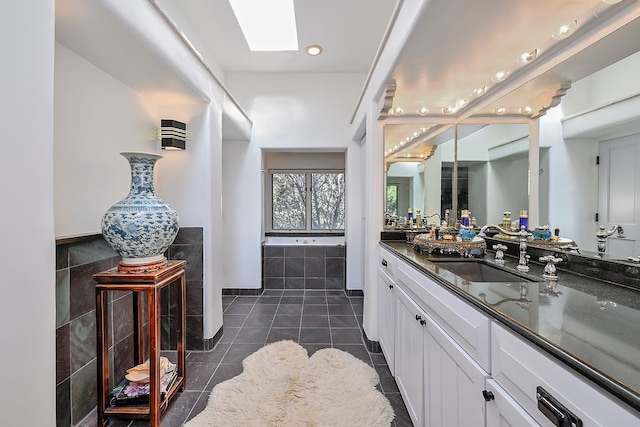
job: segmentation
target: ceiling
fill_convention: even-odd
[[[228,0],[156,0],[168,12],[174,11],[175,18],[179,26],[182,19],[189,25],[182,28],[198,49],[212,54],[225,72],[292,72],[335,73],[339,72],[366,73],[372,63],[396,4],[396,0],[293,0],[297,24],[299,51],[291,52],[251,52],[238,25]],[[318,43],[325,51],[315,58],[304,53],[304,47]]]
[[[613,0],[552,0],[508,1],[426,0],[418,20],[390,73],[387,111],[381,112],[385,122],[385,149],[389,157],[419,156],[430,151],[431,146],[449,138],[453,123],[503,121],[524,122],[541,115],[558,101],[574,82],[640,50],[640,0],[623,0],[615,5]],[[157,0],[161,4],[179,13],[194,33],[187,35],[213,54],[225,72],[367,72],[394,16],[396,0],[294,0],[300,48],[300,52],[250,52],[245,42],[227,0]],[[554,35],[563,24],[577,21],[577,30],[565,39]],[[316,58],[305,55],[301,49],[310,44],[321,44],[326,51]],[[507,77],[502,83],[491,80],[498,70],[509,70]],[[521,59],[522,54],[537,50],[537,57],[528,64]],[[481,97],[473,91],[483,87],[486,91]],[[429,110],[424,116],[417,112],[421,106]],[[402,114],[393,114],[397,106],[403,110]],[[442,112],[447,106],[454,111],[449,114]],[[505,110],[498,115],[499,107]]]
[[[481,0],[426,0],[414,27],[389,74],[388,101],[381,114],[385,121],[385,149],[389,150],[403,142],[402,147],[388,157],[425,152],[441,140],[454,123],[505,121],[525,122],[544,113],[574,82],[640,50],[640,0],[624,0],[610,6],[602,0]],[[397,5],[416,0],[294,0],[300,52],[250,52],[227,0],[146,0],[158,5],[167,12],[205,58],[215,58],[216,66],[224,72],[367,73],[395,15]],[[125,29],[117,30],[121,24],[108,17],[107,1],[56,0],[56,40],[115,75],[126,75],[133,87],[145,88],[157,73],[157,87],[175,87],[175,93],[185,92],[168,72],[163,76],[159,70],[163,69],[151,55],[137,74],[116,69],[128,63],[128,58],[139,58],[142,48],[135,48],[137,35],[125,36]],[[551,37],[563,23],[578,21],[576,33],[564,39]],[[325,51],[317,57],[307,56],[302,49],[309,44],[321,44]],[[519,60],[522,54],[538,49],[537,58],[528,64]],[[497,71],[508,68],[509,74],[504,81],[496,83],[491,78]],[[444,114],[442,108],[459,106],[463,99],[467,103],[450,114]],[[479,97],[473,91],[484,86],[487,92]],[[430,110],[424,116],[416,112],[421,106]],[[496,108],[506,108],[504,115],[496,115]],[[393,114],[396,107],[404,109],[402,114]],[[521,113],[520,108],[531,107],[531,112]]]

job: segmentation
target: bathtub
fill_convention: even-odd
[[[270,236],[265,236],[264,245],[267,246],[292,246],[296,245],[319,246],[346,246],[346,240],[345,236]]]

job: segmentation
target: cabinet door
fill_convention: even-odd
[[[423,410],[424,402],[424,388],[423,384],[424,366],[423,359],[424,355],[425,323],[426,315],[399,286],[395,286],[396,303],[395,312],[396,318],[395,327],[396,347],[395,370],[397,384],[414,426],[419,427],[424,426]]]
[[[486,425],[493,427],[525,427],[527,426],[536,427],[540,425],[493,380],[486,380],[486,392],[492,397],[486,404]]]
[[[395,376],[394,356],[395,350],[395,333],[394,329],[395,321],[395,311],[394,288],[395,284],[392,279],[388,276],[383,269],[378,268],[378,301],[379,343],[386,360],[391,373]]]
[[[425,410],[425,416],[428,420],[427,425],[434,427],[438,426],[483,427],[485,423],[485,400],[483,396],[485,381],[489,376],[449,335],[430,318],[428,318],[425,351],[427,370],[425,378],[426,405]]]

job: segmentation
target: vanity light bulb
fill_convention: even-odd
[[[577,22],[575,19],[574,21],[564,24],[560,27],[557,33],[552,36],[556,39],[563,39],[569,36],[574,33],[577,27]]]
[[[474,89],[473,93],[478,96],[482,95],[487,91],[487,87],[485,86],[482,87]]]
[[[509,72],[508,70],[502,70],[495,73],[496,74],[492,77],[492,81],[497,82],[502,82],[507,76]]]
[[[456,110],[456,108],[451,106],[449,106],[442,109],[442,112],[447,115],[453,114]]]
[[[527,115],[531,114],[532,110],[532,108],[528,106],[526,107],[520,108],[520,113],[523,114]]]
[[[458,108],[462,108],[468,103],[468,99],[464,98],[461,98],[456,101],[456,105]]]
[[[401,115],[404,111],[401,107],[397,107],[394,109],[394,113],[397,115]]]
[[[520,58],[521,62],[526,63],[528,63],[536,59],[538,54],[538,49],[535,49],[530,52],[526,52],[522,54]]]
[[[418,114],[423,116],[427,114],[429,110],[425,107],[422,107],[417,110]]]
[[[505,114],[506,110],[506,108],[502,107],[498,108],[497,107],[494,111],[497,115],[501,115]]]
[[[419,133],[417,132],[415,132],[411,135],[415,138],[419,136]]]

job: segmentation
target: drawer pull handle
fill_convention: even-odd
[[[426,320],[422,319],[419,320],[420,324],[424,326],[426,324]]]
[[[486,401],[488,402],[495,399],[495,397],[492,391],[484,390],[483,389],[482,393],[485,400]]]
[[[538,403],[538,408],[556,427],[583,427],[582,420],[570,411],[545,390],[542,387],[538,386],[536,390],[536,395]]]
[[[417,321],[419,321],[423,318],[419,315],[415,315],[416,322]]]
[[[390,284],[388,285],[389,289],[393,289],[393,285]]]
[[[381,264],[386,267],[388,264],[388,262],[384,259],[382,259]]]

